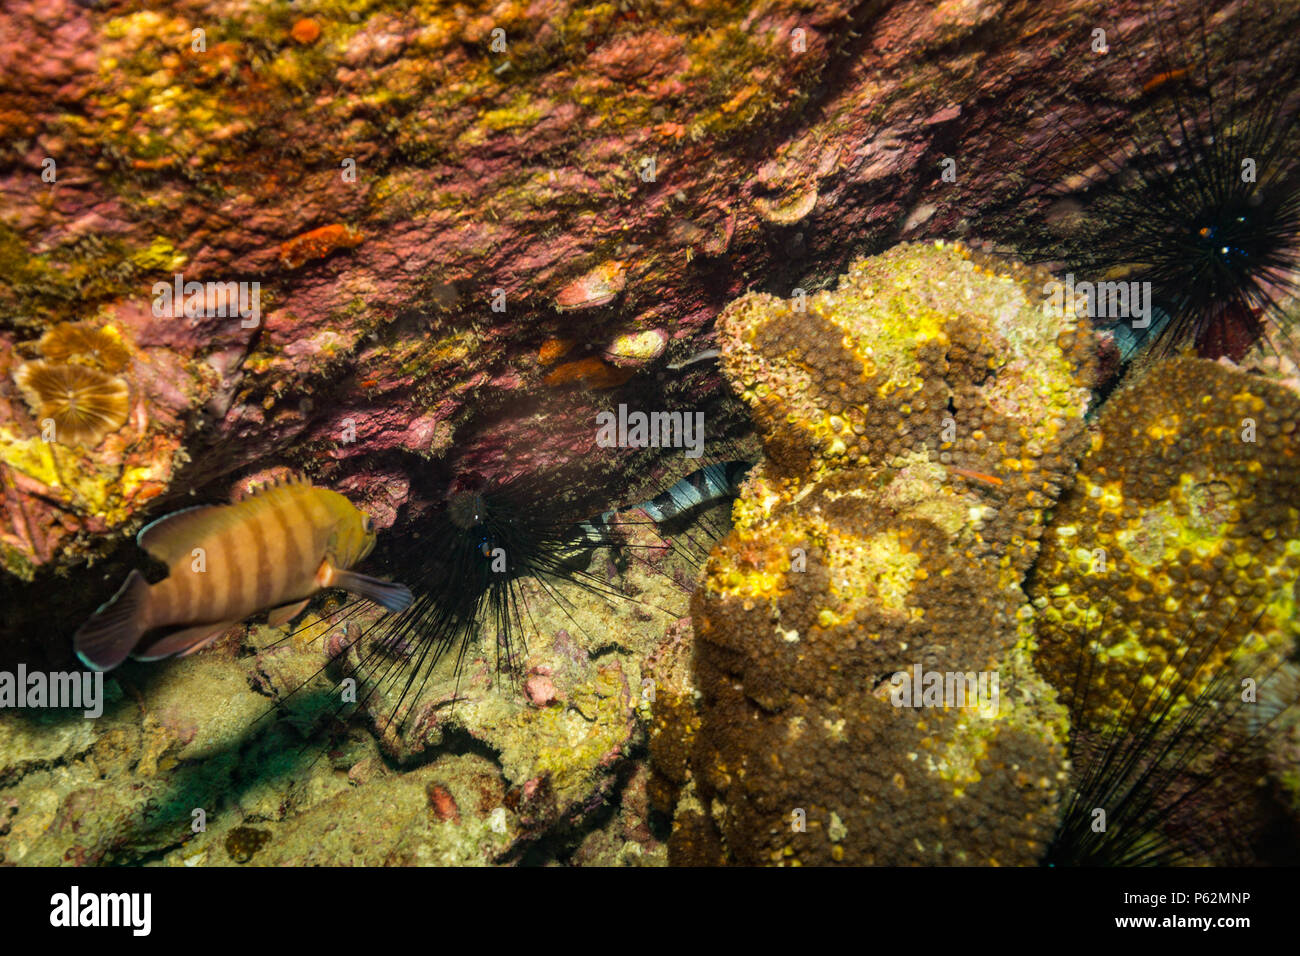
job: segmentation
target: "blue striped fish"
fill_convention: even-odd
[[[679,481],[663,493],[650,500],[623,510],[641,509],[656,523],[661,523],[694,508],[737,495],[739,485],[755,464],[751,461],[732,461],[716,463],[697,470]],[[609,543],[609,525],[619,511],[611,510],[580,524],[579,528],[587,541],[596,545]]]

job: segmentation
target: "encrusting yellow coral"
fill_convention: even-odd
[[[1180,358],[1157,365],[1108,400],[1075,485],[1058,510],[1037,565],[1031,589],[1039,623],[1037,668],[1072,703],[1079,669],[1090,675],[1081,709],[1084,721],[1107,723],[1130,709],[1135,686],[1163,701],[1155,710],[1172,721],[1224,666],[1261,681],[1294,649],[1300,630],[1300,401],[1290,389],[1206,360]]]
[[[786,301],[752,293],[730,304],[718,321],[724,371],[759,425],[766,455],[734,507],[735,529],[714,551],[693,602],[700,711],[654,724],[651,754],[688,763],[693,778],[681,791],[669,853],[676,863],[1028,863],[1036,860],[1053,830],[1064,771],[1065,715],[1026,658],[1030,630],[1020,579],[1035,556],[1046,510],[1067,480],[1090,395],[1090,330],[1071,314],[1045,315],[1040,292],[1045,275],[943,243],[905,245],[852,265],[835,290]],[[894,700],[895,676],[914,672],[996,679],[992,712],[965,698],[912,707]],[[662,768],[669,782],[687,780],[682,766]]]

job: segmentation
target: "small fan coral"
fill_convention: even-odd
[[[21,365],[14,376],[35,416],[42,422],[50,419],[54,424],[54,439],[63,444],[95,446],[109,433],[121,427],[128,420],[129,398],[127,384],[120,378],[84,365],[60,364],[43,361],[33,361]]]
[[[39,341],[39,349],[43,358],[56,363],[72,363],[90,365],[108,373],[118,373],[124,369],[130,360],[130,351],[119,332],[111,326],[95,327],[86,322],[62,323],[46,332]]]

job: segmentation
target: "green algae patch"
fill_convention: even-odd
[[[170,240],[162,236],[157,236],[147,248],[137,251],[131,255],[131,260],[141,271],[153,273],[168,273],[183,268],[189,258],[185,254],[177,250]]]

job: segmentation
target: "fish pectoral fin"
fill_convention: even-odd
[[[228,621],[215,624],[209,623],[186,628],[168,633],[156,640],[151,641],[131,654],[132,658],[142,661],[153,661],[175,656],[185,657],[206,646],[235,625],[238,621]]]
[[[278,627],[288,622],[298,615],[308,605],[309,597],[300,601],[280,606],[269,611],[267,619],[268,627]]]
[[[348,571],[334,570],[333,575],[333,585],[354,593],[373,601],[391,611],[400,611],[405,609],[413,602],[413,595],[405,585],[378,579]]]
[[[323,589],[335,586],[343,586],[337,583],[336,577],[338,572],[333,567],[327,556],[320,564],[314,576],[313,580],[317,588]]]

